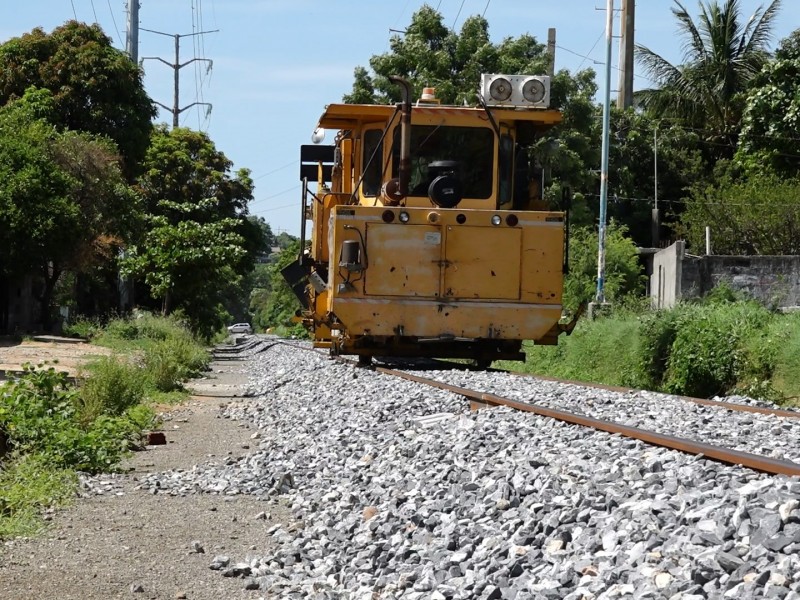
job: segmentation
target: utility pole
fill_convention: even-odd
[[[213,64],[213,60],[202,58],[194,58],[183,63],[179,62],[180,46],[180,39],[184,37],[189,37],[209,33],[214,33],[220,30],[214,30],[197,32],[190,34],[172,34],[141,28],[144,31],[174,38],[175,46],[175,62],[171,63],[159,57],[143,57],[140,61],[151,60],[157,60],[165,64],[174,70],[174,91],[173,106],[169,107],[157,101],[153,101],[161,107],[172,114],[173,118],[173,129],[179,126],[179,115],[187,109],[197,105],[204,105],[209,107],[208,110],[210,112],[212,104],[204,102],[194,102],[186,106],[181,108],[179,102],[179,92],[180,82],[179,75],[180,69],[194,62],[201,61],[208,63],[207,72],[211,70]]]
[[[548,45],[547,43],[548,50],[548,75],[552,78],[554,77],[555,69],[555,62],[556,40],[556,28],[548,28]]]
[[[600,309],[605,302],[604,282],[605,278],[605,257],[606,211],[607,207],[608,185],[609,141],[610,119],[611,67],[612,53],[614,0],[607,0],[606,45],[606,68],[603,113],[601,174],[600,201],[598,259],[597,288],[595,302],[595,307],[590,307],[590,314],[593,308]]]
[[[126,52],[134,63],[138,63],[138,50],[139,44],[138,40],[139,24],[139,0],[128,0],[127,10]]]
[[[620,18],[621,31],[620,52],[620,60],[622,67],[620,72],[619,89],[617,104],[618,108],[630,108],[633,104],[634,49],[635,35],[635,0],[622,0],[622,8]]]

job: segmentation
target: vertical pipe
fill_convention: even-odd
[[[402,91],[401,118],[401,147],[398,180],[398,193],[400,199],[404,198],[408,195],[411,169],[410,154],[411,122],[411,113],[412,109],[410,84],[402,78],[395,76],[389,76],[388,80],[400,86]]]
[[[606,216],[608,189],[609,135],[610,121],[611,67],[612,53],[614,0],[607,0],[606,47],[606,65],[603,116],[602,149],[600,204],[598,255],[598,265],[596,302],[601,304],[605,302],[604,282],[605,274],[605,250]]]
[[[706,251],[706,255],[711,255],[711,231],[710,226],[706,226],[705,229],[705,239]]]

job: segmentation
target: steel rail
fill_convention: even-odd
[[[643,392],[668,395],[673,398],[702,405],[728,409],[740,412],[746,412],[771,415],[788,418],[800,418],[800,411],[754,406],[743,404],[679,395],[675,395],[645,390],[573,380],[566,380],[553,377],[510,371],[501,371],[520,377],[526,377],[559,383],[574,385],[587,388],[626,393],[639,393]]]
[[[594,418],[501,397],[493,394],[476,391],[384,367],[375,367],[376,371],[434,387],[460,395],[480,404],[509,407],[520,411],[533,413],[538,415],[635,439],[654,445],[708,458],[725,464],[738,465],[761,472],[779,475],[800,476],[800,465],[791,461],[781,460],[664,434]]]

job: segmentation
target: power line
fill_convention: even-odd
[[[253,179],[253,181],[258,180],[275,173],[291,166],[298,164],[300,160],[296,160],[274,169],[273,170],[258,176]]]
[[[454,21],[453,25],[451,29],[455,32],[455,27],[458,19],[464,6],[465,0],[462,0],[460,7]]]
[[[482,15],[482,18],[485,18],[485,15],[488,9],[491,2],[491,0],[487,0],[487,2]]]
[[[120,45],[123,45],[122,39],[114,14],[113,10],[111,6],[110,0],[107,0],[109,10],[111,14],[112,21],[116,30],[118,38],[120,41]],[[135,1],[139,1],[137,0],[132,0]]]
[[[77,14],[75,9],[74,0],[70,0],[73,12],[74,18],[77,22],[78,19]]]
[[[91,3],[92,10],[94,17],[94,23],[98,24],[98,21],[94,3],[94,0],[90,0],[90,5]]]

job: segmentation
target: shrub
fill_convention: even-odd
[[[746,376],[749,368],[746,341],[759,334],[768,324],[772,314],[756,302],[740,303],[692,307],[679,322],[668,360],[664,383],[664,391],[695,396],[708,397],[732,391],[741,378]]]
[[[203,348],[188,340],[182,339],[176,339],[167,341],[155,343],[146,348],[144,362],[148,375],[156,389],[163,392],[167,392],[182,388],[182,382],[192,376],[200,373],[206,366],[208,362],[208,355]]]
[[[63,330],[64,335],[68,337],[73,337],[87,339],[92,339],[102,331],[102,327],[98,321],[81,317],[64,325]]]
[[[95,473],[113,469],[131,445],[131,441],[138,433],[136,423],[126,414],[119,416],[101,415],[89,423],[81,423],[79,419],[78,402],[78,391],[69,387],[64,373],[57,373],[53,369],[38,370],[28,367],[25,373],[18,379],[5,384],[0,390],[0,428],[6,433],[9,443],[15,452],[22,454],[38,454],[55,468],[68,468]]]
[[[86,426],[102,414],[119,415],[142,401],[145,397],[146,381],[143,375],[142,369],[116,357],[103,357],[90,367],[91,376],[85,381],[80,390],[80,394],[76,401],[80,413],[79,421]]]

